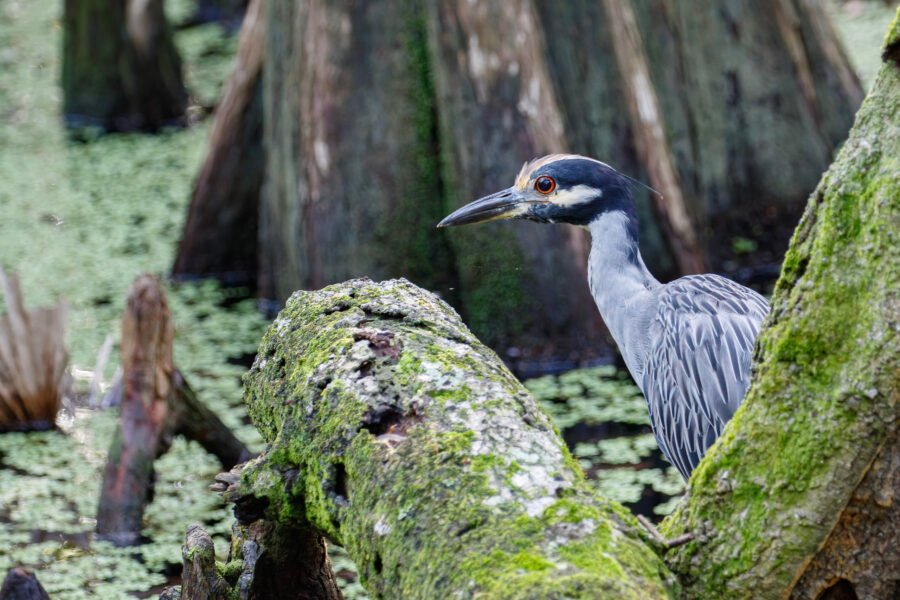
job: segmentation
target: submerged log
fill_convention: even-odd
[[[98,510],[97,531],[103,537],[121,545],[133,544],[139,540],[144,508],[152,496],[153,461],[167,450],[175,433],[197,441],[229,468],[250,456],[245,447],[211,410],[200,403],[174,365],[172,353],[173,331],[171,315],[160,282],[154,276],[142,275],[132,284],[122,324],[122,383],[119,425],[109,452]]]
[[[71,378],[67,370],[68,356],[64,343],[67,306],[62,302],[52,309],[26,310],[17,276],[8,274],[0,267],[0,293],[5,298],[6,314],[0,314],[0,431],[52,429],[62,400],[70,391]]]
[[[519,597],[586,597],[656,598],[673,593],[673,581],[636,520],[620,506],[596,496],[545,414],[497,357],[471,334],[454,311],[434,295],[400,279],[377,284],[367,280],[354,280],[315,292],[296,292],[262,341],[258,357],[246,379],[246,400],[253,420],[271,446],[265,454],[245,466],[225,495],[238,503],[238,514],[253,506],[261,518],[283,526],[308,527],[345,546],[359,568],[369,593],[378,598]]]
[[[0,587],[0,600],[49,600],[49,596],[36,577],[32,572],[22,567],[14,567],[8,572]]]

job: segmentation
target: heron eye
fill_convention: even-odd
[[[548,176],[542,176],[537,178],[535,182],[535,189],[539,192],[543,194],[549,194],[554,191],[556,187],[556,183],[554,179]]]

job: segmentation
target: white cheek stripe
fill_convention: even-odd
[[[551,202],[559,206],[571,207],[591,201],[602,196],[602,190],[581,184],[565,190],[561,190],[550,196]]]

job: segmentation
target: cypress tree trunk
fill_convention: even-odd
[[[562,117],[546,63],[540,22],[530,1],[474,3],[460,0],[449,2],[428,2],[429,26],[441,130],[441,147],[445,177],[449,183],[447,213],[466,202],[511,184],[523,160],[566,149]],[[450,232],[459,269],[463,311],[470,326],[493,347],[519,346],[528,349],[543,347],[560,356],[576,350],[586,359],[602,344],[602,327],[586,282],[586,259],[590,244],[584,231],[567,227],[554,228],[523,222],[484,225]]]
[[[831,161],[833,151],[844,139],[864,94],[829,24],[822,3],[799,0],[769,0],[752,4],[725,4],[712,0],[688,3],[658,0],[633,3],[660,105],[663,120],[686,202],[713,270],[723,270],[730,263],[747,264],[748,258],[734,252],[732,241],[738,237],[753,240],[758,250],[752,260],[779,263],[808,196]],[[819,25],[813,33],[810,23]]]
[[[268,173],[260,218],[261,261],[260,288],[264,297],[284,299],[295,289],[308,289],[355,276],[368,275],[378,278],[403,273],[422,284],[453,293],[453,267],[444,234],[432,229],[443,214],[442,184],[438,167],[433,98],[429,77],[422,7],[414,0],[389,2],[314,1],[303,3],[282,1],[269,2],[264,72],[265,142],[268,154]]]
[[[842,50],[821,3],[796,0],[770,0],[754,4],[712,1],[628,0],[601,3],[577,0],[564,3],[536,2],[545,36],[555,88],[563,108],[566,138],[572,150],[600,158],[661,190],[666,205],[679,194],[709,269],[732,271],[740,264],[778,263],[808,195],[831,160],[831,153],[845,137],[862,97],[862,89]],[[650,268],[665,280],[685,271],[684,261],[674,261],[672,234],[659,236],[669,220],[658,217],[665,206],[651,210],[651,199],[639,192],[642,223],[642,251]],[[649,87],[640,84],[648,121],[635,114],[637,101],[635,53],[623,56],[615,41],[623,35],[621,12],[634,16],[640,52],[649,70]],[[673,163],[673,178],[654,176],[655,159],[647,154],[661,145],[641,141],[652,127],[660,127],[669,150],[659,158]],[[732,241],[737,238],[751,239],[759,250],[751,257],[735,252]]]
[[[210,136],[209,151],[194,185],[186,222],[173,268],[175,277],[213,276],[230,283],[255,285],[258,256],[258,237],[259,197],[265,166],[265,159],[262,141],[262,68],[265,37],[264,0],[254,0],[247,9],[241,30],[235,66],[222,94]]]
[[[165,125],[182,124],[187,97],[182,80],[180,60],[163,9],[162,0],[128,0],[124,2],[101,0],[66,0],[64,6],[64,37],[62,82],[64,98],[63,112],[67,125],[73,128],[98,127],[107,131],[149,130],[154,131]]]
[[[704,0],[695,4],[658,0],[611,2],[435,2],[329,3],[274,0],[267,11],[268,34],[263,95],[268,171],[260,217],[260,290],[266,298],[284,299],[296,288],[308,289],[355,276],[405,276],[440,292],[457,306],[476,332],[494,347],[516,348],[526,355],[590,358],[603,349],[603,330],[585,285],[586,238],[580,230],[510,223],[446,232],[433,232],[429,226],[458,205],[509,183],[523,161],[550,151],[575,151],[598,157],[660,189],[659,198],[638,190],[646,261],[662,279],[703,269],[734,270],[742,264],[777,264],[803,201],[848,127],[861,90],[819,5],[793,0],[770,0],[751,9]],[[751,262],[732,248],[736,240],[759,248]]]

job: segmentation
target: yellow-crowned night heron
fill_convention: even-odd
[[[629,371],[647,399],[651,424],[660,449],[686,479],[741,403],[748,386],[753,346],[768,307],[766,300],[756,292],[718,275],[688,275],[665,285],[658,282],[646,268],[639,251],[636,213],[631,191],[631,180],[603,162],[577,155],[550,155],[525,164],[512,187],[467,204],[444,219],[438,226],[443,227],[503,219],[525,219],[546,223],[567,223],[588,228],[592,238],[588,272],[589,285],[600,312],[618,346]]]

